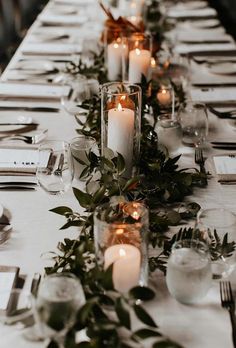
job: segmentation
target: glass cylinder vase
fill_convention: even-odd
[[[112,273],[114,288],[121,293],[127,293],[132,287],[140,285],[142,286],[147,285],[148,271],[148,257],[147,253],[148,239],[148,228],[149,224],[148,215],[148,211],[144,204],[137,202],[124,202],[116,205],[106,204],[97,208],[94,214],[94,234],[96,258],[98,263],[103,269],[107,269],[109,266],[113,265]]]
[[[101,143],[102,154],[104,155],[104,151],[107,147],[114,151],[119,153],[124,157],[126,168],[124,175],[126,177],[130,177],[133,172],[134,164],[137,160],[139,156],[140,146],[141,124],[141,88],[137,85],[118,82],[114,83],[110,83],[102,85],[101,96],[102,100]]]
[[[150,80],[151,76],[151,68],[152,46],[152,39],[151,34],[138,32],[139,33],[132,33],[127,39],[127,55],[123,54],[122,67],[123,81],[127,81],[130,83],[141,83],[143,75],[146,80]]]

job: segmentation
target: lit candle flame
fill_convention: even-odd
[[[156,67],[156,61],[154,57],[152,57],[151,60],[151,67],[154,67],[152,68]]]
[[[118,108],[117,106],[118,111],[122,111],[122,106],[119,102],[118,104]]]
[[[136,47],[135,51],[137,55],[140,55],[141,51],[137,48]]]
[[[120,258],[121,257],[122,257],[126,256],[126,252],[122,247],[119,251]]]
[[[162,89],[161,93],[164,94],[168,93],[167,92],[167,90],[166,89]]]
[[[114,48],[119,48],[119,44],[118,43],[114,43]]]
[[[132,212],[132,217],[136,220],[138,220],[140,217],[139,213],[137,211],[133,211],[135,212]]]
[[[123,234],[124,230],[121,228],[120,228],[116,230],[116,234],[119,235]]]

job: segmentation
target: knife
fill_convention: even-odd
[[[0,106],[0,110],[18,110],[27,111],[44,112],[59,112],[60,109],[55,107],[37,107],[19,106]]]
[[[234,141],[211,141],[211,144],[215,145],[219,145],[228,146],[228,145],[231,146],[236,146],[236,142]]]
[[[13,125],[19,126],[17,125],[22,126],[37,126],[40,124],[36,123],[1,123],[0,121],[0,126],[11,126],[9,125],[15,126]]]

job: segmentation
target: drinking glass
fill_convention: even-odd
[[[96,139],[92,137],[83,135],[80,135],[74,138],[73,138],[70,144],[73,161],[74,169],[74,177],[76,180],[80,180],[82,181],[86,179],[86,174],[84,177],[83,174],[82,174],[84,170],[89,163],[88,155],[91,150],[95,151],[96,149]]]
[[[61,103],[63,107],[69,114],[74,116],[78,115],[81,111],[81,106],[82,102],[90,97],[90,91],[88,81],[86,77],[82,75],[77,75],[75,76],[71,75],[66,77],[64,81],[64,84],[65,88],[66,88],[70,87],[70,93],[66,95],[62,95],[61,99]]]
[[[203,298],[206,294],[211,285],[212,278],[211,265],[208,246],[203,242],[193,239],[176,241],[172,247],[171,254],[168,261],[166,279],[168,290],[175,299],[184,304],[189,304],[197,302]]]
[[[203,145],[206,140],[208,133],[208,118],[206,105],[201,103],[191,101],[187,101],[187,105],[182,105],[179,110],[179,117],[183,133],[183,144],[189,146],[193,146],[197,147]]]
[[[200,210],[197,216],[196,228],[199,230],[202,237],[204,239],[209,243],[219,243],[219,240],[216,240],[214,233],[214,229],[215,230],[222,243],[225,238],[226,233],[227,235],[227,243],[236,242],[236,215],[230,211],[226,209],[222,208],[214,208],[210,209]],[[215,252],[212,262],[213,278],[216,279],[220,279],[227,276],[235,269],[236,259],[236,254],[235,249],[227,252],[227,248],[222,248]]]
[[[36,172],[37,179],[40,186],[48,193],[54,195],[61,194],[69,190],[72,182],[74,173],[73,169],[73,165],[70,147],[68,143],[64,141],[56,141],[49,141],[41,144],[38,150],[39,156],[39,160]]]
[[[163,114],[159,116],[158,117],[157,124],[155,128],[155,130],[158,136],[158,142],[165,146],[171,154],[176,153],[177,153],[182,144],[182,131],[181,126],[177,119],[176,118],[172,118],[172,114]]]
[[[79,279],[72,274],[68,273],[56,273],[46,277],[41,284],[35,301],[35,314],[40,324],[43,337],[53,338],[58,344],[58,348],[64,348],[64,343],[65,337],[68,331],[74,324],[76,320],[76,315],[78,310],[85,302],[85,296]]]

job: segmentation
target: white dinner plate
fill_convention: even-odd
[[[29,70],[34,71],[34,74],[37,74],[38,70],[41,75],[42,72],[49,72],[55,69],[55,68],[52,62],[45,60],[36,60],[32,61],[28,60],[23,60],[25,61],[20,61],[16,64],[15,68],[25,70]]]
[[[219,64],[215,64],[211,66],[208,68],[211,73],[223,75],[229,75],[236,74],[236,64],[232,63],[221,63]]]
[[[29,126],[32,122],[32,117],[30,117],[22,115],[17,116],[11,115],[3,115],[5,116],[0,116],[0,135],[1,137],[1,133],[12,132],[16,131],[17,132],[21,130],[22,129],[26,128],[29,123]],[[4,123],[8,123],[10,125],[3,125]],[[11,122],[11,126],[10,124]]]
[[[219,26],[220,24],[219,20],[215,18],[211,19],[201,20],[199,20],[192,22],[191,23],[194,28],[213,28]]]

